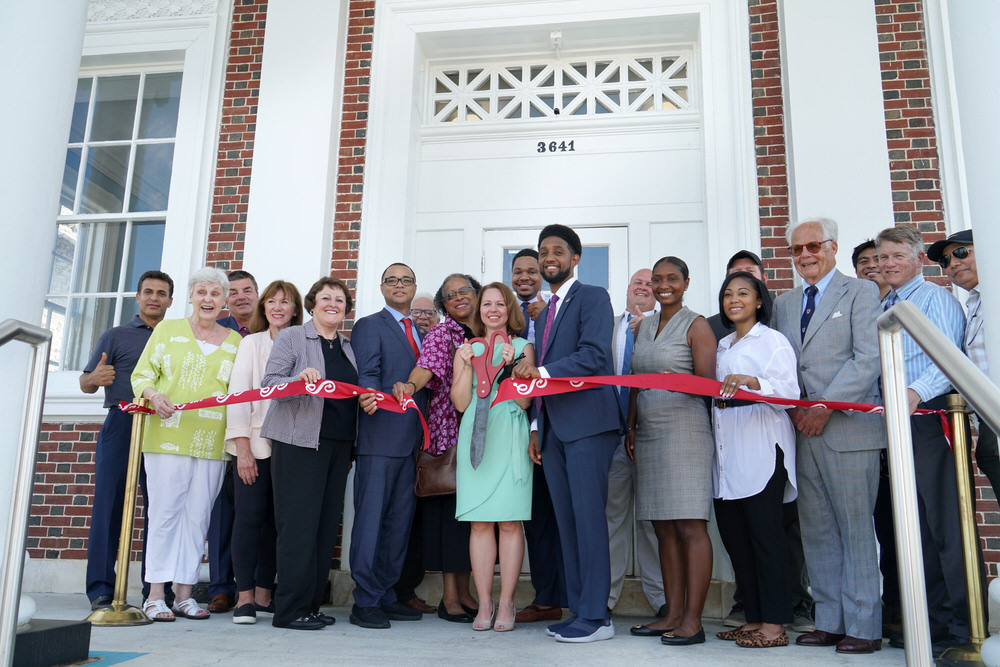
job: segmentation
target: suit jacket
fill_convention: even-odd
[[[880,313],[878,288],[873,282],[845,276],[835,269],[835,274],[821,298],[807,328],[804,338],[800,334],[803,286],[798,287],[779,296],[775,302],[772,320],[774,327],[788,338],[797,355],[799,381],[803,399],[882,404],[877,382],[880,374],[880,362],[876,318]],[[821,434],[816,437],[836,451],[857,451],[885,448],[886,440],[884,421],[881,416],[835,411]]]
[[[549,333],[548,346],[540,363],[551,377],[607,376],[615,374],[613,359],[609,343],[612,339],[614,316],[609,296],[603,288],[583,284],[577,281],[570,288],[557,311]],[[551,427],[561,441],[568,442],[610,431],[622,430],[619,404],[613,387],[604,386],[593,389],[543,397],[543,408],[538,418],[538,428]],[[542,356],[542,340],[550,302],[539,315],[535,333],[536,356]]]
[[[325,377],[325,364],[320,337],[311,319],[303,325],[287,327],[276,336],[260,384],[261,388],[298,381],[300,373],[307,368],[317,369]],[[271,399],[260,433],[263,437],[292,445],[317,449],[323,413],[323,397],[302,394],[298,396]],[[357,368],[356,360],[350,340],[343,333],[337,332],[342,349],[349,362]],[[254,338],[248,337],[244,342],[252,342]],[[231,437],[227,428],[227,437]]]
[[[395,382],[406,382],[417,360],[401,327],[390,313],[384,308],[373,314],[359,319],[353,326],[351,339],[356,357],[359,376],[359,386],[390,394]],[[378,409],[373,415],[362,414],[360,418],[356,454],[361,455],[377,455],[395,457],[412,456],[421,443],[422,433],[417,412],[410,410],[403,414]],[[426,410],[426,392],[422,390],[413,397],[420,410]],[[420,339],[419,330],[414,326],[414,335]]]

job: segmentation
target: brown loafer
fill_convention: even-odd
[[[534,604],[530,604],[522,610],[518,612],[515,617],[515,623],[519,624],[524,623],[531,623],[543,621],[557,621],[562,619],[562,609],[558,607],[552,607],[544,608]]]
[[[870,640],[846,636],[841,641],[836,644],[836,652],[844,654],[870,654],[881,649],[882,640],[878,639]]]
[[[207,607],[207,610],[212,613],[224,613],[233,608],[235,601],[232,596],[225,594],[218,594],[213,596]]]
[[[423,614],[436,612],[436,608],[429,605],[423,600],[418,597],[415,597],[401,603],[406,607]]]
[[[816,630],[800,635],[796,640],[796,645],[819,647],[827,647],[836,645],[845,638],[845,634],[831,633],[821,630]]]

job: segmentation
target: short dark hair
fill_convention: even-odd
[[[652,269],[654,273],[657,266],[663,263],[669,263],[674,265],[680,269],[684,281],[689,279],[689,268],[685,261],[675,256],[666,256],[661,258],[653,265]]]
[[[311,313],[315,306],[315,300],[318,293],[325,287],[336,288],[341,290],[345,296],[346,311],[345,316],[353,310],[353,300],[345,282],[333,276],[324,276],[317,280],[310,288],[305,297],[304,303],[306,311]]]
[[[511,288],[502,282],[496,281],[483,286],[478,292],[475,304],[474,333],[479,336],[486,336],[486,327],[481,317],[481,309],[483,294],[489,289],[495,289],[499,290],[504,299],[508,313],[508,319],[506,327],[506,333],[511,336],[519,336],[525,325],[524,315],[518,303],[518,299]]]
[[[297,288],[292,283],[282,280],[275,280],[265,287],[264,291],[260,294],[251,317],[250,326],[251,333],[266,331],[269,326],[265,310],[267,301],[280,291],[284,293],[285,297],[295,305],[295,311],[289,323],[290,326],[301,325],[303,321],[303,311],[302,298]]]
[[[569,227],[559,224],[552,224],[546,226],[541,232],[538,239],[538,244],[540,248],[543,239],[554,236],[563,239],[568,245],[572,252],[577,255],[582,255],[582,244],[579,237],[575,231]]]
[[[524,248],[516,253],[513,257],[511,263],[512,270],[517,260],[525,256],[534,258],[537,262],[539,256],[537,251],[533,249],[529,248]]]
[[[766,323],[770,322],[773,305],[773,301],[765,284],[758,278],[749,272],[739,271],[728,275],[724,281],[720,290],[718,299],[720,318],[723,324],[728,328],[734,328],[733,324],[726,314],[723,306],[724,294],[728,285],[735,279],[740,278],[747,280],[752,284],[758,296],[761,300],[761,307],[756,310],[756,321]]]
[[[858,261],[861,253],[869,249],[877,249],[876,242],[872,239],[868,239],[855,247],[852,253],[852,262],[854,269],[857,269]]]
[[[382,273],[380,280],[380,282],[385,279],[385,275],[390,269],[394,267],[399,266],[406,268],[411,274],[415,280],[415,273],[411,267],[404,263],[400,262],[394,262],[386,267]]]
[[[258,291],[258,285],[253,275],[246,271],[242,270],[233,270],[227,274],[230,282],[237,280],[249,279],[252,283],[255,291]]]
[[[143,282],[148,279],[159,280],[167,283],[169,287],[169,297],[172,298],[174,293],[174,283],[171,277],[167,273],[157,270],[147,270],[140,277],[137,284],[137,293],[141,291]]]
[[[749,250],[744,249],[735,253],[729,260],[726,266],[727,273],[731,269],[734,264],[741,259],[749,259],[760,268],[762,275],[765,275],[765,269],[761,259],[757,254]]]
[[[439,312],[448,315],[448,312],[445,307],[444,290],[447,283],[454,278],[459,278],[463,279],[473,288],[474,292],[478,295],[481,286],[479,282],[470,275],[461,273],[454,273],[447,276],[442,282],[433,299],[434,305]]]

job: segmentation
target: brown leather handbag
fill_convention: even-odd
[[[422,498],[456,494],[456,453],[457,446],[452,446],[439,455],[434,455],[422,449],[417,452],[416,467],[415,495]]]

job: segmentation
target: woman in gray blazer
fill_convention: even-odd
[[[273,399],[260,433],[272,441],[272,471],[277,539],[276,563],[280,584],[276,590],[273,626],[304,630],[317,630],[334,623],[336,619],[319,611],[340,524],[346,482],[357,432],[358,399],[327,399],[309,395]],[[302,380],[312,384],[327,380],[357,384],[358,378],[355,357],[348,338],[339,329],[353,305],[347,286],[337,278],[325,277],[313,284],[305,298],[305,309],[313,318],[304,325],[288,327],[277,335],[260,385],[267,387]]]

